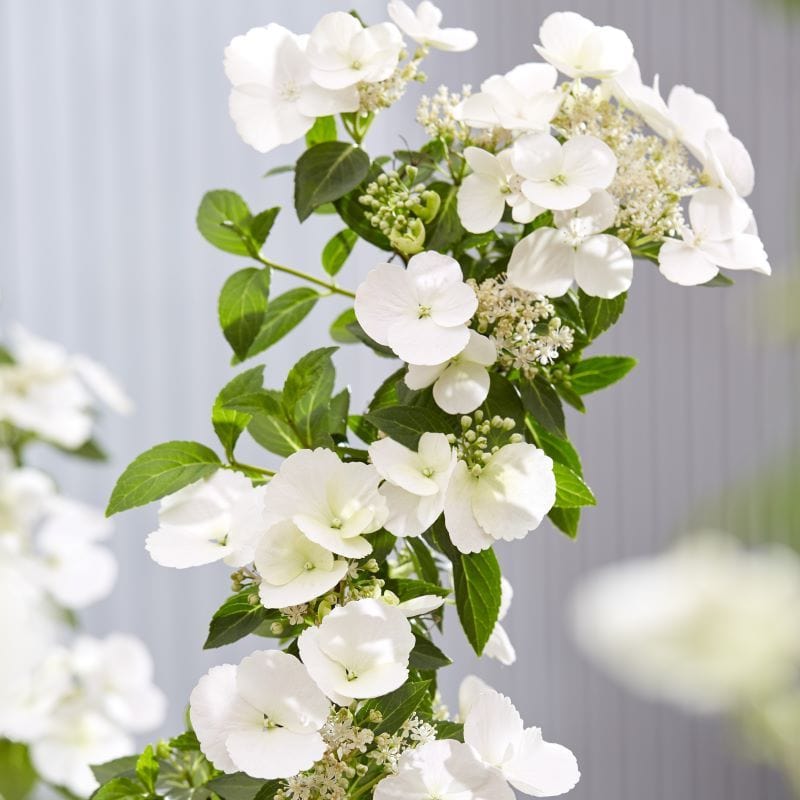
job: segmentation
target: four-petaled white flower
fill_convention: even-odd
[[[488,641],[484,648],[483,655],[497,660],[505,666],[511,666],[516,660],[516,651],[505,629],[501,623],[508,613],[513,597],[513,588],[509,581],[503,576],[501,580],[501,601],[497,621]]]
[[[422,0],[415,11],[401,0],[391,0],[387,5],[388,14],[402,32],[421,45],[449,52],[462,52],[473,48],[477,43],[478,39],[475,32],[460,28],[441,28],[442,11],[429,0]]]
[[[289,143],[303,136],[312,126],[317,117],[356,111],[359,106],[359,97],[355,86],[334,91],[320,87],[312,80],[310,64],[305,52],[307,37],[301,37],[273,22],[265,27],[253,28],[246,34],[235,37],[225,51],[225,71],[233,87],[229,102],[230,114],[242,139],[260,152],[266,152],[280,145]]]
[[[344,559],[337,559],[330,551],[308,539],[291,521],[282,521],[271,526],[262,537],[255,553],[255,565],[261,578],[259,589],[260,602],[267,608],[284,608],[307,603],[333,589],[347,574],[348,562]]]
[[[255,652],[241,661],[238,666],[227,664],[212,668],[199,682],[191,694],[190,717],[202,751],[215,767],[227,773],[242,771],[251,777],[261,779],[286,778],[308,769],[324,754],[326,746],[319,732],[326,720],[330,707],[326,698],[312,680],[303,664],[294,656],[275,650]]]
[[[492,230],[500,223],[507,204],[512,210],[512,217],[515,222],[524,223],[530,222],[543,212],[542,208],[530,202],[521,190],[522,179],[513,167],[511,150],[504,150],[496,156],[478,147],[467,147],[464,152],[464,157],[472,171],[464,180],[457,193],[457,209],[460,220],[465,229],[473,233],[482,233]]]
[[[436,403],[440,408],[450,414],[465,414],[474,411],[486,400],[490,386],[490,377],[487,368],[496,362],[497,352],[494,344],[489,338],[470,329],[467,345],[459,354],[443,363],[429,366],[410,364],[404,381],[408,387],[415,390],[423,389],[433,385],[433,396]]]
[[[415,641],[408,619],[401,610],[382,601],[369,598],[352,602],[334,609],[324,618],[320,626],[307,628],[298,639],[300,656],[317,685],[336,704],[346,706],[355,698],[361,699],[382,696],[398,688],[407,680],[409,656]]]
[[[310,540],[335,554],[349,558],[362,558],[371,552],[372,546],[364,536],[380,529],[387,519],[388,511],[385,498],[377,491],[380,478],[373,466],[361,463],[344,463],[330,449],[299,450],[284,461],[277,474],[264,489],[264,503],[268,525],[289,520]]]
[[[507,271],[509,284],[551,297],[562,296],[575,281],[586,294],[607,298],[615,297],[630,288],[633,272],[633,257],[627,245],[619,237],[601,233],[613,225],[617,212],[617,205],[606,191],[596,191],[587,202],[573,211],[556,212],[554,216],[556,227],[539,228],[524,238],[514,247]]]
[[[356,291],[355,314],[364,331],[378,343],[389,346],[400,358],[410,363],[425,365],[440,364],[454,357],[464,349],[469,339],[467,324],[477,308],[477,299],[473,290],[464,282],[461,267],[453,258],[431,251],[417,254],[410,259],[407,268],[391,264],[383,264],[372,270]]]
[[[556,487],[552,460],[531,443],[511,443],[502,447],[481,466],[470,467],[463,461],[458,462],[449,483],[444,510],[446,527],[454,545],[463,553],[476,552],[490,548],[496,541],[521,539],[538,526],[554,504]]]
[[[547,131],[561,104],[562,95],[555,87],[558,72],[550,65],[539,63],[520,64],[504,75],[493,75],[481,84],[481,91],[466,98],[456,110],[457,118],[476,128],[503,128],[510,131],[533,132]]]
[[[347,12],[332,12],[323,16],[309,35],[306,51],[311,67],[311,76],[318,85],[327,89],[340,90],[355,86],[361,82],[373,83],[389,78],[396,68],[403,45],[403,39],[397,27],[391,23],[381,23],[365,28],[357,18]]]
[[[180,569],[207,564],[220,560],[233,567],[240,567],[252,561],[256,544],[266,527],[263,517],[263,487],[253,487],[249,479],[240,474],[227,470],[220,470],[208,478],[196,482],[162,499],[159,513],[159,528],[147,537],[146,548],[154,560],[161,565]]]
[[[715,277],[721,268],[736,270],[750,269],[768,275],[772,273],[762,242],[755,232],[752,213],[745,201],[717,188],[706,188],[698,191],[689,202],[689,217],[692,228],[684,227],[681,232],[682,239],[665,239],[659,253],[659,270],[670,281],[683,285],[696,285],[705,283]]]
[[[385,528],[399,538],[419,536],[431,526],[443,511],[445,492],[456,461],[455,452],[442,433],[425,432],[420,438],[418,448],[416,452],[388,438],[380,439],[370,445],[369,452],[372,463],[385,481],[380,490],[387,500],[389,513]]]
[[[539,55],[567,76],[574,78],[587,77],[601,79],[612,77],[624,71],[633,57],[633,46],[625,31],[609,26],[599,26],[576,12],[557,12],[549,15],[542,24],[539,32],[541,45],[533,45]]]
[[[505,779],[520,792],[537,797],[557,796],[570,791],[578,782],[580,775],[577,762],[572,752],[564,746],[544,741],[540,728],[526,728],[517,710],[508,698],[490,689],[479,694],[471,705],[464,722],[464,741],[484,764],[500,771]]]
[[[514,800],[514,793],[497,770],[488,768],[477,759],[469,746],[455,740],[445,739],[429,742],[416,748],[406,750],[399,759],[397,773],[382,780],[376,787],[374,793],[375,800],[475,800]]]
[[[560,145],[556,138],[546,133],[525,135],[515,143],[512,150],[512,164],[523,180],[521,186],[522,192],[530,202],[547,209],[556,210],[569,210],[579,207],[588,201],[593,191],[607,188],[616,176],[617,160],[612,150],[602,140],[590,135],[577,135]]]

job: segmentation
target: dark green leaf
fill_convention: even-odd
[[[246,358],[264,322],[268,301],[270,282],[270,273],[268,269],[254,268],[247,268],[233,274],[226,281],[219,296],[218,311],[219,321],[226,339],[240,360]]]
[[[371,349],[378,355],[387,358],[395,359],[397,357],[393,351],[388,347],[378,343],[370,337],[363,329],[357,321],[355,321],[347,325],[347,328],[356,339],[367,345]]]
[[[559,397],[569,405],[581,413],[585,413],[586,409],[581,396],[577,393],[565,383],[555,383],[554,387]]]
[[[610,327],[618,320],[624,309],[627,293],[623,293],[612,299],[604,299],[588,295],[579,289],[579,302],[587,336],[590,341],[596,339],[599,335]]]
[[[256,796],[261,800],[271,800],[280,787],[280,782],[252,778],[241,772],[218,776],[205,785],[223,800],[256,800]]]
[[[348,308],[339,315],[330,326],[330,334],[332,339],[338,342],[347,344],[356,343],[360,341],[358,337],[352,332],[350,326],[357,324],[354,309]]]
[[[172,441],[157,445],[137,457],[125,470],[116,483],[105,514],[110,515],[155,501],[201,479],[209,477],[221,467],[218,455],[204,445],[189,441]]]
[[[127,777],[132,778],[136,777],[137,756],[125,756],[97,765],[92,765],[91,770],[98,782],[102,784],[107,783],[114,778],[121,777]]]
[[[549,511],[548,516],[553,524],[560,530],[572,539],[577,538],[581,514],[581,508],[564,508],[554,507]]]
[[[216,190],[205,194],[198,209],[196,221],[198,229],[205,239],[218,248],[237,255],[250,255],[251,251],[243,241],[241,236],[235,229],[246,229],[250,219],[250,210],[244,201],[237,193],[226,190]]]
[[[337,125],[334,116],[326,116],[324,117],[318,117],[312,127],[306,134],[306,143],[309,148],[314,146],[323,142],[335,141],[337,138]]]
[[[320,296],[318,292],[308,287],[300,287],[290,290],[272,300],[267,308],[263,324],[249,349],[247,356],[251,357],[269,348],[285,336],[293,329],[310,313]]]
[[[376,409],[365,416],[367,421],[396,441],[409,448],[416,450],[421,436],[424,432],[439,432],[448,433],[453,431],[451,422],[446,415],[424,407],[394,406]]]
[[[556,392],[551,385],[544,380],[541,376],[537,376],[532,382],[526,382],[521,385],[521,397],[524,408],[532,417],[548,431],[562,437],[566,437],[565,419],[561,402]]]
[[[522,402],[516,388],[504,377],[496,373],[490,373],[490,391],[482,407],[486,417],[490,419],[495,416],[513,419],[521,430],[524,425],[524,412]]]
[[[335,202],[335,207],[340,217],[347,227],[352,230],[361,238],[379,248],[388,251],[393,250],[387,238],[383,233],[366,219],[364,206],[359,202],[359,198],[365,193],[366,185],[384,172],[377,163],[373,163],[364,182],[346,195]]]
[[[262,177],[265,178],[293,172],[295,168],[293,164],[288,165],[283,165],[272,168],[267,171]]]
[[[328,241],[323,250],[322,255],[322,264],[325,272],[332,276],[336,275],[344,264],[352,251],[358,237],[353,231],[346,229],[337,233]]]
[[[531,419],[530,423],[533,427],[536,442],[541,449],[556,462],[564,464],[578,475],[582,477],[582,467],[579,455],[568,439],[551,434],[535,421]]]
[[[589,488],[580,477],[568,467],[561,463],[555,461],[554,468],[557,488],[555,506],[562,508],[572,508],[596,504],[596,499]]]
[[[409,537],[405,541],[408,548],[412,552],[418,575],[422,580],[430,584],[439,584],[440,580],[439,575],[439,570],[428,546],[422,538],[416,537]]]
[[[269,618],[270,614],[260,603],[257,592],[251,588],[247,588],[228,598],[214,614],[210,623],[208,636],[204,644],[204,649],[210,649],[222,646],[236,641],[251,633],[260,625]]]
[[[190,730],[169,739],[169,745],[173,750],[191,752],[200,752],[200,747],[198,739],[194,731]]]
[[[380,564],[384,563],[393,550],[396,543],[396,537],[385,530],[381,529],[374,534],[369,536],[369,541],[372,546],[372,552],[363,560],[375,559]]]
[[[462,723],[447,721],[434,721],[434,725],[437,731],[437,739],[450,739],[461,742],[464,742],[464,727]]]
[[[422,671],[433,671],[452,664],[452,660],[448,657],[432,642],[427,638],[418,633],[415,636],[415,645],[410,655],[409,665],[412,669],[416,669]]]
[[[427,233],[425,246],[427,250],[435,250],[441,252],[447,252],[464,236],[466,232],[461,224],[457,211],[457,186],[443,182],[430,183],[429,189],[433,190],[440,196],[441,202],[440,208],[433,222],[426,226]]]
[[[295,207],[300,221],[304,221],[316,208],[327,202],[338,200],[360,184],[367,176],[370,166],[369,158],[363,150],[351,144],[333,141],[320,143],[303,153],[297,163],[295,174]]]
[[[622,356],[596,356],[587,358],[573,366],[570,375],[571,388],[580,395],[587,394],[601,389],[618,381],[630,372],[636,364],[636,358]]]
[[[359,712],[360,719],[367,719],[369,711],[376,710],[382,714],[382,721],[376,724],[373,730],[376,736],[382,733],[396,733],[407,719],[429,699],[429,689],[431,685],[429,681],[418,681],[416,682],[408,682],[394,692],[366,702]]]
[[[231,410],[227,404],[243,397],[254,395],[262,391],[264,366],[262,365],[243,372],[232,379],[220,392],[217,397],[212,410],[212,424],[229,460],[232,459],[235,446],[241,434],[247,427],[251,419],[251,415],[240,410]]]
[[[450,594],[450,590],[438,583],[432,583],[425,580],[403,579],[389,579],[386,583],[386,588],[394,592],[399,598],[402,601],[410,600],[421,596],[432,595],[439,597],[446,597]],[[420,541],[415,536],[415,541]]]

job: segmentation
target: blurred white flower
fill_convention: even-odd
[[[744,201],[718,188],[705,188],[699,190],[691,199],[689,205],[689,217],[692,228],[684,227],[681,232],[682,239],[665,239],[659,253],[659,268],[662,275],[672,282],[684,285],[696,285],[705,283],[718,274],[720,268],[736,270],[752,270],[768,275],[772,272],[762,242],[755,232],[752,212]]]
[[[609,26],[598,26],[588,19],[574,12],[557,12],[549,15],[541,25],[539,33],[541,45],[534,45],[539,55],[566,75],[573,78],[587,77],[600,79],[612,77],[624,71],[633,57],[633,46],[628,36],[622,30]]]
[[[229,470],[219,470],[209,477],[189,485],[162,500],[159,511],[159,528],[147,536],[146,548],[155,562],[161,565],[180,569],[208,564],[220,560],[233,567],[240,567],[252,561],[256,545],[267,526],[264,517],[264,487],[254,487],[247,477]]]
[[[579,782],[580,774],[575,757],[571,751],[561,745],[544,741],[540,728],[526,728],[517,710],[508,698],[490,689],[480,693],[471,704],[464,723],[464,741],[485,765],[496,768],[513,787],[526,794],[538,797],[558,796],[569,791]]]
[[[336,704],[346,706],[355,698],[371,698],[381,696],[398,688],[407,680],[409,656],[415,641],[409,622],[401,610],[382,601],[369,598],[351,602],[333,609],[323,620],[320,626],[307,628],[298,639],[300,655],[311,676],[323,692]]]
[[[463,460],[457,463],[447,489],[444,511],[446,528],[454,545],[463,553],[477,552],[489,548],[499,540],[510,541],[523,538],[539,525],[555,502],[556,487],[552,460],[531,443],[511,443],[502,447],[481,466],[470,468]]]
[[[308,37],[301,37],[273,22],[265,27],[253,28],[246,34],[235,37],[225,50],[225,71],[233,87],[230,95],[229,108],[238,133],[246,143],[263,153],[302,137],[313,125],[317,117],[356,111],[359,106],[359,96],[354,86],[335,91],[322,88],[312,81],[310,64],[305,52]]]
[[[0,449],[0,542],[11,548],[21,547],[26,541],[36,525],[44,516],[56,490],[51,478],[39,470],[28,467],[14,467],[9,452]]]
[[[438,407],[450,414],[465,414],[474,411],[486,400],[490,386],[490,376],[487,368],[496,362],[497,354],[495,346],[491,339],[470,329],[468,342],[463,350],[452,358],[440,364],[427,366],[410,364],[404,381],[408,387],[415,390],[423,389],[433,385],[433,397]]]
[[[399,760],[397,773],[382,780],[376,787],[374,793],[375,800],[458,800],[514,800],[514,793],[498,771],[487,767],[476,759],[471,749],[466,745],[454,740],[445,739],[426,743],[416,748],[406,750]]]
[[[241,661],[238,666],[227,664],[212,668],[199,682],[190,696],[190,717],[202,751],[217,768],[227,773],[241,771],[254,778],[265,779],[286,778],[308,769],[324,754],[326,746],[319,732],[329,713],[329,703],[311,679],[304,665],[294,656],[275,650],[255,652]]]
[[[312,68],[311,75],[315,83],[326,89],[343,90],[362,82],[372,83],[388,79],[396,69],[404,43],[401,34],[393,23],[381,23],[365,28],[357,18],[349,13],[337,11],[323,15],[309,36],[306,52]]]
[[[473,48],[477,43],[478,39],[475,32],[460,28],[441,28],[442,11],[429,0],[422,0],[414,11],[410,6],[401,0],[391,0],[387,7],[389,16],[402,32],[421,45],[449,52],[461,52]]]
[[[777,547],[749,550],[723,535],[706,532],[692,537],[665,554],[609,566],[585,580],[574,595],[573,624],[576,641],[611,674],[647,696],[670,701],[695,712],[715,712],[747,707],[793,684],[800,667],[800,631],[794,611],[800,606],[800,559],[788,549]]]
[[[400,602],[397,606],[408,619],[430,613],[445,604],[445,598],[435,595],[422,595]]]
[[[277,609],[307,603],[331,590],[346,576],[349,564],[346,559],[338,559],[328,550],[310,540],[300,532],[292,521],[282,521],[271,526],[262,537],[255,553],[255,565],[261,579],[259,585],[259,596],[264,607]]]
[[[11,333],[11,350],[14,362],[0,364],[0,422],[4,421],[62,447],[74,449],[86,443],[91,437],[94,423],[95,396],[118,413],[129,413],[131,404],[121,388],[104,368],[84,356],[71,356],[58,344],[43,340],[16,326]]]
[[[530,202],[546,209],[557,210],[569,210],[579,207],[589,200],[593,191],[607,188],[613,180],[616,172],[617,160],[612,150],[602,140],[590,135],[581,135],[570,138],[563,145],[554,137],[546,133],[528,134],[516,141],[512,149],[512,163],[514,168],[523,179],[521,186],[522,192]]]
[[[516,660],[516,651],[506,631],[501,623],[509,611],[513,598],[513,588],[509,581],[503,576],[501,580],[501,601],[497,621],[489,639],[484,648],[482,656],[493,658],[506,666],[512,665]]]
[[[481,91],[464,99],[456,110],[457,118],[473,127],[484,129],[497,127],[516,132],[540,132],[549,130],[549,124],[557,112],[561,102],[562,94],[555,87],[557,80],[557,72],[551,65],[539,63],[520,64],[504,75],[493,75],[481,84]]]
[[[561,211],[554,214],[555,227],[540,227],[521,240],[513,249],[507,272],[509,284],[519,288],[553,297],[562,296],[575,282],[587,294],[608,299],[615,297],[630,288],[633,272],[633,257],[627,245],[618,237],[601,232],[614,225],[618,207],[607,191],[594,191],[588,201],[573,211]]]
[[[432,525],[443,511],[445,491],[455,464],[455,453],[444,434],[427,432],[422,435],[416,452],[388,438],[380,439],[369,446],[370,459],[380,475],[385,481],[379,490],[388,502],[389,514],[384,528],[398,537],[419,536]]]
[[[349,558],[362,558],[371,552],[372,546],[364,536],[380,529],[387,519],[388,511],[385,498],[378,491],[380,477],[373,466],[361,463],[344,463],[330,450],[320,448],[313,450],[300,450],[284,460],[276,476],[271,479],[264,491],[264,505],[269,525],[290,520],[308,539],[333,553]]]
[[[407,268],[391,264],[383,264],[372,270],[356,291],[355,314],[364,331],[378,343],[389,346],[400,358],[410,363],[426,365],[440,364],[461,352],[469,340],[467,325],[477,307],[476,293],[464,282],[460,264],[448,256],[432,251],[417,254],[409,260]]]

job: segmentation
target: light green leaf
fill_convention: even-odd
[[[337,138],[337,126],[335,117],[331,116],[318,117],[312,127],[306,134],[306,144],[309,148],[314,146],[323,142],[335,141]]]
[[[358,238],[356,234],[349,229],[344,229],[336,234],[328,241],[323,250],[322,255],[322,264],[325,272],[332,276],[336,275],[345,263],[351,252]]]
[[[137,761],[135,770],[138,778],[141,783],[146,789],[148,793],[153,794],[155,791],[155,786],[159,771],[159,764],[155,756],[152,745],[148,745],[139,757]]]
[[[285,418],[284,414],[255,413],[248,427],[248,431],[256,442],[270,452],[280,456],[287,457],[297,451],[303,449],[305,445],[293,427]]]
[[[235,228],[246,229],[250,218],[250,211],[246,203],[237,193],[226,190],[216,190],[205,194],[198,209],[196,221],[198,229],[205,239],[221,250],[238,255],[251,255],[250,251]]]
[[[0,739],[0,797],[6,800],[25,800],[35,787],[38,780],[37,774],[31,763],[27,746],[20,743],[14,743],[4,739]]]
[[[102,784],[107,783],[114,778],[121,777],[136,778],[136,765],[138,760],[138,756],[125,756],[97,765],[92,765],[91,770],[98,782]]]
[[[359,338],[353,333],[350,327],[357,322],[353,308],[348,308],[339,315],[330,326],[330,334],[332,339],[340,343],[350,344],[360,342]]]
[[[114,779],[99,788],[92,796],[92,800],[138,800],[148,797],[148,791],[137,781],[130,778],[123,777],[114,778]]]
[[[264,366],[262,365],[242,372],[232,379],[220,392],[217,397],[212,410],[212,424],[229,460],[232,460],[235,446],[241,434],[247,427],[251,419],[251,414],[238,410],[231,410],[227,404],[243,397],[251,396],[262,391]]]
[[[578,475],[582,476],[582,466],[579,455],[568,439],[559,437],[550,433],[534,420],[530,418],[528,424],[532,427],[536,443],[541,449],[556,462],[564,464]]]
[[[218,309],[219,321],[226,339],[240,360],[247,358],[250,350],[265,321],[270,285],[270,271],[265,268],[247,268],[234,273],[226,281],[219,296]]]
[[[570,383],[573,390],[581,395],[590,393],[606,387],[620,380],[631,371],[637,362],[635,358],[622,356],[594,356],[583,360],[572,367],[570,374]]]
[[[292,368],[288,374],[283,389],[283,403],[295,429],[306,446],[312,446],[315,439],[315,430],[326,416],[335,381],[335,371],[331,358],[337,347],[327,347],[312,351],[301,358]]]
[[[280,207],[273,207],[263,211],[251,218],[248,225],[250,234],[253,240],[259,249],[263,246],[271,231],[277,216],[280,211]]]
[[[268,781],[252,778],[243,773],[223,774],[209,782],[205,785],[223,800],[267,800],[271,800],[280,788],[280,781]]]
[[[565,465],[555,461],[554,466],[554,472],[556,480],[556,497],[555,506],[562,508],[572,508],[590,505],[596,505],[596,500],[593,494],[582,478]]]
[[[249,349],[246,357],[251,357],[269,348],[281,339],[297,326],[310,313],[320,296],[318,292],[308,287],[298,287],[274,298],[268,305],[262,326]]]

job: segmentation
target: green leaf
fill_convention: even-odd
[[[559,437],[550,433],[534,420],[530,419],[530,423],[533,428],[535,441],[540,448],[556,462],[563,464],[581,477],[583,473],[580,456],[568,439]]]
[[[286,457],[304,448],[304,444],[297,432],[285,417],[283,410],[278,413],[255,413],[248,426],[248,431],[254,440],[268,451],[280,456]]]
[[[386,583],[386,587],[395,593],[401,601],[404,601],[427,595],[434,595],[440,597],[446,597],[451,593],[449,589],[438,584],[424,580],[404,579],[389,579]],[[421,540],[417,537],[413,537],[417,541]],[[438,580],[438,570],[436,579]]]
[[[270,282],[270,274],[268,269],[246,268],[231,275],[226,281],[221,291],[218,304],[219,321],[226,339],[240,360],[247,358],[250,349],[264,322],[268,301]]]
[[[323,250],[322,255],[322,264],[325,272],[332,276],[336,275],[345,263],[351,252],[358,238],[354,232],[348,229],[346,229],[337,233],[328,241]]]
[[[709,288],[727,288],[734,285],[734,280],[720,272],[718,272],[715,276],[708,281],[699,285]]]
[[[589,341],[596,339],[599,335],[610,327],[618,320],[624,309],[627,293],[623,293],[612,299],[605,299],[588,295],[579,289],[579,303],[584,323],[585,330]]]
[[[466,232],[461,224],[457,211],[457,198],[458,186],[443,182],[434,182],[428,187],[439,195],[441,203],[438,213],[433,222],[426,226],[427,233],[425,246],[427,250],[435,250],[441,252],[447,252],[464,236]]]
[[[169,739],[169,745],[173,750],[189,752],[200,752],[200,747],[198,738],[192,729]]]
[[[359,202],[359,198],[365,193],[363,183],[353,191],[338,200],[334,203],[336,210],[343,222],[363,240],[385,251],[391,251],[392,247],[387,237],[375,227],[366,219],[364,206]],[[383,172],[375,166],[368,176],[368,180],[373,179]]]
[[[554,507],[549,511],[548,516],[553,524],[570,538],[575,539],[578,534],[581,512],[580,508],[564,508]]]
[[[453,564],[453,585],[458,615],[465,634],[477,655],[481,655],[495,627],[499,614],[501,598],[501,570],[493,549],[488,549],[477,553],[463,554],[453,546],[443,525],[437,522],[436,541],[441,550],[446,554]]]
[[[433,671],[452,664],[452,660],[448,657],[432,642],[426,637],[416,632],[415,637],[415,644],[410,656],[409,665],[412,669],[416,669],[422,671]]]
[[[353,324],[357,324],[354,309],[348,308],[339,315],[330,326],[330,334],[332,339],[337,342],[347,344],[356,343],[360,341],[350,328]]]
[[[570,383],[573,390],[582,395],[596,391],[617,382],[630,372],[637,363],[635,358],[622,356],[594,356],[583,360],[572,367],[570,375]]]
[[[464,742],[464,728],[463,723],[439,720],[433,723],[437,731],[437,739],[452,739],[460,742]]]
[[[138,456],[125,470],[116,483],[106,511],[107,516],[155,501],[201,479],[209,477],[221,467],[220,459],[215,452],[200,443],[189,441],[173,441],[157,445]]]
[[[100,784],[106,784],[114,778],[121,777],[128,777],[132,778],[136,776],[137,756],[125,756],[97,765],[91,765],[91,771]]]
[[[564,414],[560,399],[553,387],[539,375],[531,382],[525,382],[520,387],[522,402],[525,409],[533,418],[547,430],[563,438],[567,437],[566,432]]]
[[[251,588],[246,588],[226,600],[213,616],[209,626],[209,632],[203,647],[208,650],[234,642],[251,633],[272,615],[262,606],[258,597],[258,593]]]
[[[0,797],[6,800],[23,800],[32,792],[38,780],[37,774],[31,763],[27,746],[23,744],[0,739]]]
[[[196,220],[198,229],[205,239],[221,250],[238,255],[249,255],[250,251],[234,228],[245,228],[250,220],[250,211],[246,203],[237,193],[226,190],[217,190],[205,193],[198,210]]]
[[[279,789],[281,785],[279,781],[266,781],[252,778],[241,772],[218,776],[207,783],[206,788],[210,789],[223,800],[253,800],[257,797],[261,800],[271,800]]]
[[[586,408],[581,396],[565,383],[559,382],[554,384],[554,387],[559,397],[569,405],[581,413],[585,413]]]
[[[259,249],[262,247],[271,231],[278,214],[281,210],[279,206],[264,210],[249,220],[249,233]]]
[[[329,404],[328,413],[328,421],[325,429],[327,433],[337,437],[346,438],[347,430],[347,423],[351,398],[349,389],[345,388],[332,398]]]
[[[294,172],[295,167],[292,163],[288,165],[283,165],[274,167],[270,169],[261,176],[264,178],[266,178],[275,176]]]
[[[232,459],[235,446],[241,434],[247,427],[252,417],[249,413],[230,409],[227,404],[262,392],[264,366],[262,365],[245,371],[232,379],[220,392],[217,397],[212,410],[212,424],[229,460]]]
[[[135,768],[138,779],[151,795],[155,792],[155,785],[159,772],[159,764],[155,756],[152,745],[148,745],[138,759]]]
[[[94,461],[98,462],[107,461],[108,457],[106,453],[97,441],[90,439],[79,447],[72,449],[64,447],[55,443],[50,443],[59,450],[69,455],[90,461]]]
[[[333,141],[318,144],[306,151],[298,160],[295,173],[295,208],[301,222],[308,218],[314,209],[328,202],[338,200],[360,184],[367,176],[370,166],[369,158],[365,152],[352,144]]]
[[[490,373],[490,386],[489,393],[482,407],[485,415],[489,420],[495,416],[513,419],[521,429],[524,425],[524,410],[520,396],[516,389],[507,378],[496,373]]]
[[[429,700],[430,681],[409,681],[394,692],[372,700],[367,701],[358,713],[360,719],[366,720],[370,711],[377,710],[382,714],[382,720],[373,729],[376,736],[382,733],[396,733],[407,719],[421,706]]]
[[[101,786],[92,796],[92,800],[135,800],[148,797],[148,791],[137,781],[130,778],[122,777],[118,777]]]
[[[306,134],[306,143],[309,148],[314,146],[323,142],[335,141],[337,138],[337,126],[335,117],[331,116],[318,117],[312,127]]]
[[[331,358],[337,347],[327,347],[312,351],[301,358],[288,373],[283,389],[283,403],[296,431],[306,446],[311,446],[315,438],[315,431],[319,426],[320,421],[325,418],[335,382],[335,370]]]
[[[346,327],[357,340],[365,344],[377,354],[382,357],[393,359],[397,358],[396,354],[387,346],[380,344],[371,338],[363,329],[357,321],[354,321]]]
[[[596,500],[593,494],[582,478],[562,463],[554,462],[554,472],[556,480],[556,497],[555,506],[562,508],[572,508],[590,505],[596,505]]]
[[[396,441],[409,448],[416,450],[421,436],[424,432],[438,432],[449,433],[453,431],[452,425],[446,415],[427,408],[416,406],[401,406],[397,405],[377,409],[365,415],[367,421]]]
[[[0,344],[0,364],[7,365],[15,363],[14,357],[8,349]]]
[[[268,305],[262,326],[255,339],[248,350],[247,357],[251,357],[269,348],[281,339],[302,322],[314,307],[320,296],[318,292],[308,287],[299,287],[290,290],[272,300]]]
[[[440,581],[439,572],[436,562],[428,546],[421,537],[410,537],[405,540],[406,545],[412,552],[418,576],[424,581],[430,584],[439,584]]]

